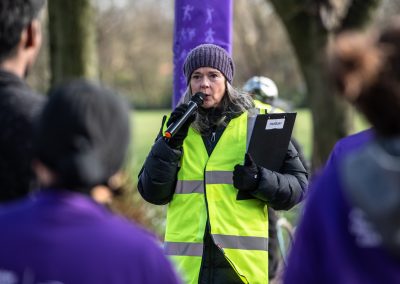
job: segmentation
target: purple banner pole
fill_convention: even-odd
[[[232,18],[233,13],[232,0],[175,0],[175,15],[174,38],[173,50],[174,62],[174,76],[173,80],[174,88],[172,106],[174,108],[180,99],[186,89],[186,81],[182,69],[184,60],[189,51],[199,44],[206,43],[210,43],[218,45],[224,48],[231,54],[232,48]]]

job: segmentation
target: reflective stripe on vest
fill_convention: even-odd
[[[179,242],[181,243],[175,242],[165,242],[164,245],[164,249],[166,254],[168,255],[172,255],[193,256],[202,256],[203,248],[203,243],[195,243]]]
[[[213,234],[213,237],[215,241],[217,246],[225,248],[235,249],[252,250],[261,250],[268,251],[268,238],[257,237],[241,236],[233,236]]]
[[[204,181],[202,180],[197,181],[195,180],[186,181],[178,180],[176,185],[175,194],[181,194],[200,193],[204,193]]]
[[[172,200],[168,206],[165,242],[165,252],[171,257],[186,283],[198,283],[203,249],[203,240],[208,215],[211,229],[211,236],[217,246],[221,249],[231,265],[245,283],[268,283],[268,218],[265,204],[258,199],[236,200],[237,190],[233,185],[233,169],[236,164],[243,164],[244,157],[254,123],[254,119],[245,113],[230,121],[210,156],[208,156],[202,137],[191,128],[184,141],[182,158],[175,193]]]
[[[207,184],[233,184],[233,175],[232,171],[208,171],[205,173],[206,181],[207,179]]]
[[[226,248],[248,250],[268,250],[268,239],[259,237],[250,237],[236,236],[220,235],[214,234],[213,237],[215,241],[217,246]],[[197,256],[202,256],[203,243],[174,242],[173,242],[164,242],[164,249],[167,255]]]

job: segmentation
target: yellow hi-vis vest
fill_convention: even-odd
[[[255,107],[259,109],[261,114],[266,113],[284,113],[285,111],[279,108],[273,106],[267,103],[265,103],[259,100],[253,100]]]
[[[268,215],[265,203],[257,199],[241,200],[236,200],[238,190],[233,185],[233,172],[235,164],[243,164],[246,149],[251,132],[255,117],[249,117],[246,111],[240,116],[231,120],[227,126],[210,156],[209,157],[201,136],[191,128],[183,143],[183,154],[174,196],[168,207],[165,241],[165,251],[173,260],[185,283],[198,283],[203,251],[203,241],[208,215],[212,238],[244,283],[268,283]]]

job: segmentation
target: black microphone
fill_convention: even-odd
[[[201,92],[197,92],[197,93],[193,95],[188,104],[188,107],[186,111],[180,119],[173,123],[167,128],[165,132],[164,137],[168,138],[168,139],[174,136],[186,121],[193,113],[197,111],[198,107],[202,105],[204,100],[205,94]]]

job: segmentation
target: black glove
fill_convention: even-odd
[[[239,190],[239,194],[241,191],[246,192],[250,192],[255,191],[258,187],[260,178],[259,171],[258,167],[252,159],[251,155],[247,152],[245,156],[245,161],[244,165],[237,164],[234,169],[233,176],[233,183],[235,187]]]
[[[195,120],[195,114],[193,114],[193,115],[189,117],[181,127],[175,134],[175,135],[168,140],[168,143],[170,147],[176,149],[180,148],[183,144],[183,142],[187,135],[189,128],[190,124]],[[167,127],[168,127],[172,124],[177,121],[183,116],[189,106],[186,104],[181,104],[172,112],[168,121],[167,122]]]

